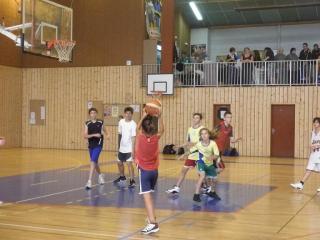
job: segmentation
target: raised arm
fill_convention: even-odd
[[[158,135],[160,138],[164,133],[164,126],[162,114],[161,112],[158,117],[159,122],[159,126]]]
[[[138,123],[137,128],[137,134],[141,132],[142,124],[143,120],[146,118],[147,114],[143,108],[143,113],[142,117]]]

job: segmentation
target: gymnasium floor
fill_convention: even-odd
[[[145,224],[145,212],[142,198],[138,194],[138,189],[128,189],[124,186],[114,186],[112,182],[116,176],[117,168],[114,153],[104,152],[101,157],[102,171],[106,173],[106,185],[96,186],[90,191],[84,190],[88,172],[88,157],[86,151],[70,150],[10,149],[2,149],[0,155],[0,197],[5,203],[0,209],[0,239],[8,240],[49,239],[81,240],[88,239],[245,239],[320,239],[319,223],[320,217],[320,197],[315,191],[320,183],[319,176],[315,175],[311,177],[303,192],[295,192],[288,185],[303,174],[306,159],[278,159],[246,157],[234,158],[226,158],[227,168],[220,176],[220,181],[217,191],[223,200],[219,202],[203,196],[201,204],[193,204],[192,197],[197,176],[195,171],[190,172],[179,196],[168,196],[164,191],[174,184],[183,162],[175,160],[175,156],[162,156],[158,186],[155,198],[158,219],[160,223],[160,231],[153,236],[142,236],[139,231]]]

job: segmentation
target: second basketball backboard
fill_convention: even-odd
[[[54,48],[50,50],[46,47],[48,42],[54,40],[73,40],[72,32],[73,28],[73,11],[70,7],[64,6],[48,0],[23,0],[23,12],[22,19],[23,27],[22,31],[24,36],[24,40],[32,46],[30,47],[24,47],[24,51],[32,53],[46,56],[56,58],[58,57],[57,53]]]
[[[149,95],[153,95],[156,93],[160,93],[163,95],[172,95],[174,94],[173,90],[174,92],[173,74],[148,74],[147,81],[147,94]]]

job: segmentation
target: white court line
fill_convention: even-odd
[[[78,187],[80,188],[76,188],[64,191],[54,193],[40,196],[32,198],[22,200],[14,202],[17,204],[18,203],[22,203],[38,199],[45,198],[53,196],[62,194],[70,192],[77,191],[83,189],[83,190],[86,188],[82,187]],[[113,180],[105,182],[105,184],[113,182]],[[93,186],[93,187],[97,186],[100,184],[96,184],[94,185]]]
[[[27,225],[19,224],[1,223],[0,221],[0,226],[7,227],[11,227],[15,229],[16,229],[37,230],[55,234],[58,233],[63,233],[71,235],[74,234],[91,236],[104,237],[111,237],[119,239],[124,238],[120,235],[117,235],[101,233],[88,232],[84,231],[78,231],[55,228],[42,227]],[[131,236],[130,239],[137,240],[146,239],[143,237],[137,237]]]
[[[86,166],[81,164],[79,165],[78,166],[63,170],[60,172],[67,172],[72,171],[79,168],[83,166]]]
[[[49,181],[36,183],[31,184],[31,186],[35,186],[40,185],[51,183],[58,182],[58,180],[53,180]]]
[[[80,188],[76,188],[68,190],[55,193],[44,195],[32,198],[22,200],[14,202],[16,203],[14,204],[21,203],[22,203],[34,200],[45,198],[58,195],[70,192],[77,191],[85,188],[83,187],[78,187]],[[173,167],[171,168],[167,168],[166,171],[176,168],[177,167]],[[105,184],[113,182],[113,180],[111,180],[106,182],[105,183]],[[94,185],[93,186],[93,187],[97,186],[100,184],[96,184]],[[113,191],[109,193],[113,194],[115,192]],[[162,179],[158,181],[164,180]]]
[[[117,235],[108,234],[100,233],[89,232],[81,231],[68,230],[57,228],[51,228],[34,226],[28,225],[17,224],[1,223],[0,221],[0,226],[4,226],[23,229],[41,230],[54,233],[60,232],[61,233],[74,234],[78,234],[95,236],[106,237],[110,237],[119,238],[119,236]]]

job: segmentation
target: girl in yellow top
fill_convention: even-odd
[[[197,168],[199,174],[199,178],[196,186],[196,190],[194,195],[193,200],[197,202],[201,202],[200,196],[200,192],[201,186],[206,178],[207,183],[210,187],[210,191],[206,192],[208,196],[218,200],[220,200],[220,198],[215,191],[215,187],[218,173],[214,163],[219,160],[219,150],[217,144],[209,138],[214,138],[211,133],[207,128],[200,129],[200,141],[195,146],[190,149],[189,153],[198,153]]]

